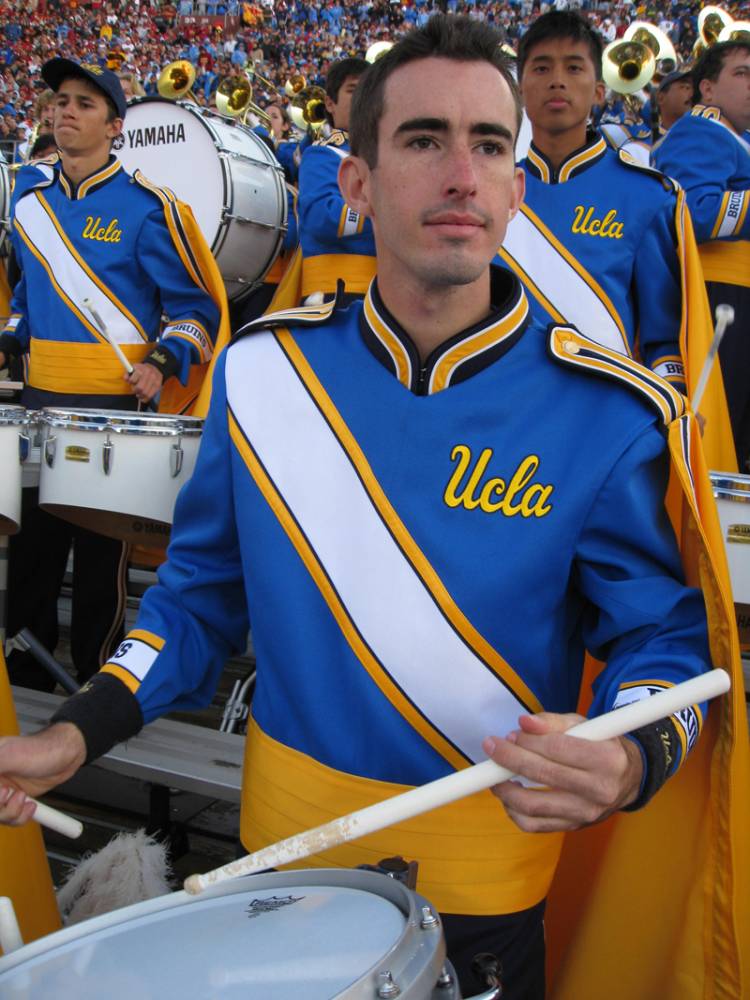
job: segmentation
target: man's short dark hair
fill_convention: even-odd
[[[502,36],[494,29],[483,23],[466,17],[436,14],[422,27],[411,31],[375,62],[361,81],[354,95],[350,119],[350,143],[352,153],[363,158],[372,169],[377,165],[379,123],[384,111],[384,92],[387,79],[398,69],[412,62],[432,57],[446,58],[461,62],[488,62],[498,70],[510,89],[516,107],[516,138],[520,128],[522,111],[518,89],[510,69],[510,62],[501,50]]]
[[[339,60],[333,63],[330,68],[326,79],[325,90],[328,97],[336,103],[338,99],[340,90],[347,78],[351,77],[360,78],[371,66],[364,59],[351,57]]]
[[[549,11],[535,20],[529,29],[522,37],[519,44],[517,61],[518,78],[521,82],[525,65],[534,46],[549,40],[562,39],[585,43],[588,47],[590,56],[594,65],[597,81],[602,79],[602,60],[603,44],[601,36],[592,26],[586,18],[576,11]]]
[[[57,148],[55,139],[53,133],[45,133],[38,136],[29,152],[29,160],[37,157],[55,152]]]
[[[717,43],[705,49],[693,67],[692,75],[694,86],[694,93],[693,97],[695,103],[702,103],[703,99],[700,90],[700,82],[705,79],[716,82],[725,64],[726,58],[731,52],[743,50],[750,53],[750,41],[742,40]]]

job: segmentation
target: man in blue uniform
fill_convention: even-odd
[[[681,275],[678,241],[683,239],[681,203],[672,182],[640,164],[625,151],[615,152],[588,124],[592,105],[601,101],[605,87],[601,81],[601,38],[577,12],[552,11],[539,18],[524,36],[519,49],[518,74],[525,109],[532,126],[533,140],[527,157],[522,164],[526,177],[526,201],[510,228],[500,255],[527,285],[535,312],[575,324],[581,331],[606,346],[630,356],[637,356],[651,369],[683,389],[684,373],[679,342],[683,318]]]
[[[127,105],[117,76],[110,71],[57,58],[45,64],[42,75],[56,94],[54,128],[60,156],[19,171],[12,201],[12,241],[23,275],[14,290],[10,316],[0,337],[0,365],[28,354],[29,374],[21,402],[34,411],[49,406],[132,409],[152,399],[169,376],[186,383],[190,366],[210,360],[220,311],[198,278],[193,248],[182,233],[174,199],[139,177],[131,178],[110,151],[112,140],[120,133]],[[96,672],[117,641],[124,614],[126,557],[123,543],[71,525],[38,509],[36,490],[24,490],[23,532],[11,541],[8,633],[27,627],[52,651],[57,641],[57,600],[72,540],[74,544],[72,655],[81,682]],[[27,654],[13,653],[9,664],[14,681],[52,688],[53,684]],[[90,298],[111,335],[130,360],[134,372],[126,378],[120,362],[83,304]],[[170,318],[160,336],[162,313]]]
[[[750,126],[750,42],[724,42],[708,48],[693,70],[696,104],[691,114],[680,118],[653,154],[656,166],[676,180],[684,188],[696,232],[703,271],[711,304],[729,303],[735,308],[735,320],[722,341],[719,354],[739,468],[746,473],[750,467],[750,339],[747,334],[750,323],[750,151],[746,131]]]
[[[50,728],[38,736],[0,741],[0,774],[37,793],[167,710],[206,702],[230,650],[242,646],[251,616],[259,675],[249,736],[241,833],[248,849],[479,761],[487,754],[544,789],[509,783],[483,794],[306,861],[306,865],[352,865],[398,854],[420,859],[420,889],[442,910],[448,946],[466,995],[477,991],[469,966],[476,951],[496,951],[503,964],[504,998],[538,1000],[544,995],[544,902],[560,850],[562,832],[645,803],[684,762],[706,717],[703,705],[625,738],[586,746],[566,735],[579,697],[584,646],[609,662],[597,681],[592,713],[600,713],[704,670],[710,662],[703,597],[686,585],[663,504],[667,473],[665,433],[677,447],[691,424],[682,398],[666,381],[560,324],[547,330],[531,319],[527,295],[513,273],[488,266],[522,198],[524,174],[513,165],[521,104],[492,30],[472,20],[437,17],[399,43],[370,69],[355,99],[351,155],[339,169],[342,194],[353,210],[373,221],[379,269],[363,303],[292,310],[259,320],[221,356],[196,473],[179,498],[168,562],[144,600],[137,628],[86,690],[68,701]],[[0,822],[23,822],[33,811],[21,791],[0,795]]]
[[[375,250],[371,223],[353,210],[342,197],[337,181],[339,164],[349,153],[348,133],[352,96],[362,75],[367,71],[369,64],[362,59],[346,58],[332,64],[326,82],[326,111],[331,129],[330,135],[318,141],[303,152],[299,173],[299,197],[298,201],[299,239],[302,257],[301,293],[302,299],[330,297],[336,292],[338,279],[343,281],[346,295],[361,297],[366,291],[375,269]]]

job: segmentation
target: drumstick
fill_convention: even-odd
[[[727,327],[733,323],[735,316],[733,308],[726,304],[721,304],[716,307],[715,317],[717,322],[713,338],[697,383],[691,402],[691,407],[694,413],[697,413],[722,339]]]
[[[83,824],[79,821],[60,811],[46,805],[35,799],[29,799],[36,804],[36,809],[32,816],[39,824],[72,839],[77,839],[83,831]]]
[[[514,777],[512,772],[489,759],[473,766],[349,814],[308,831],[295,835],[207,873],[190,875],[183,886],[189,894],[197,894],[210,886],[234,877],[248,875],[293,862],[335,847],[488,788]],[[652,696],[585,721],[568,730],[567,735],[594,741],[617,737],[667,717],[694,704],[711,699],[729,690],[731,682],[726,670],[716,669],[662,691]]]
[[[90,313],[98,329],[113,349],[125,370],[128,375],[132,375],[134,370],[133,366],[128,359],[118,344],[110,335],[104,323],[90,299],[84,298],[83,303]]]

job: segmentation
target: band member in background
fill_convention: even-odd
[[[691,110],[693,101],[693,87],[691,70],[688,66],[674,71],[665,76],[658,85],[655,98],[658,114],[658,135],[660,141],[680,118]]]
[[[592,106],[603,99],[601,38],[579,13],[552,11],[538,18],[521,40],[518,59],[519,79],[524,106],[532,127],[532,145],[522,165],[526,176],[526,201],[510,228],[500,255],[528,285],[534,310],[572,323],[599,343],[626,355],[640,357],[645,364],[680,390],[684,388],[684,371],[679,340],[684,316],[678,243],[683,237],[682,211],[673,182],[638,163],[625,152],[615,152],[588,124]]]
[[[364,59],[347,58],[332,64],[326,82],[326,111],[332,130],[328,137],[319,140],[303,152],[299,173],[299,239],[302,258],[301,295],[304,300],[313,295],[321,299],[336,294],[338,280],[343,280],[346,294],[361,297],[365,293],[374,273],[375,253],[371,223],[353,210],[343,199],[337,183],[339,164],[350,152],[348,135],[352,97],[360,79],[370,66]]]
[[[159,393],[165,380],[175,376],[185,384],[192,367],[210,359],[221,312],[201,280],[200,245],[183,246],[178,208],[171,197],[142,178],[131,178],[111,152],[112,139],[120,133],[127,106],[117,75],[97,67],[54,58],[42,67],[43,77],[55,93],[54,135],[61,155],[20,169],[13,194],[11,239],[22,273],[13,293],[10,316],[0,337],[0,365],[28,353],[30,373],[20,402],[34,410],[52,406],[133,410]],[[72,655],[81,683],[96,671],[116,642],[124,616],[125,545],[71,525],[37,508],[37,490],[24,490],[23,531],[11,540],[8,627],[11,636],[26,626],[52,651],[57,643],[57,601],[72,540],[74,552]],[[28,654],[15,651],[8,660],[14,682],[52,689],[53,683]],[[133,374],[126,377],[115,354],[83,306],[88,297],[133,365]],[[171,318],[160,336],[162,313]]]
[[[41,735],[0,740],[0,822],[23,823],[35,808],[13,784],[37,794],[173,707],[207,702],[230,651],[244,645],[251,615],[258,668],[243,793],[242,841],[249,850],[482,760],[487,755],[542,788],[507,782],[489,791],[307,860],[305,866],[356,865],[396,854],[420,860],[420,889],[438,908],[464,996],[477,992],[470,961],[479,950],[498,954],[506,1000],[541,1000],[544,994],[544,907],[566,830],[606,820],[618,842],[616,812],[651,804],[638,819],[639,852],[624,853],[632,893],[633,872],[658,872],[676,890],[686,877],[679,835],[649,836],[649,816],[662,817],[660,786],[683,826],[698,818],[709,837],[688,837],[693,872],[704,864],[707,840],[724,875],[720,885],[695,878],[695,893],[657,894],[635,921],[620,897],[595,925],[628,954],[641,954],[632,937],[669,929],[671,949],[684,940],[690,950],[689,980],[702,992],[713,967],[701,914],[734,901],[728,837],[713,837],[716,800],[691,786],[703,764],[705,705],[623,738],[585,745],[564,733],[575,723],[584,646],[608,662],[596,682],[591,713],[600,713],[704,670],[713,658],[739,671],[730,644],[729,609],[717,588],[707,548],[700,557],[707,598],[685,584],[674,534],[663,508],[670,453],[693,504],[681,430],[696,429],[683,398],[667,381],[561,325],[547,331],[532,319],[523,286],[509,270],[489,265],[523,196],[523,175],[513,161],[522,108],[495,31],[475,20],[437,16],[399,42],[370,68],[354,99],[350,156],[340,164],[341,196],[374,227],[378,269],[363,303],[297,309],[262,318],[222,354],[196,469],[178,500],[168,560],[142,602],[137,628],[85,690],[67,701]],[[672,961],[607,970],[602,984],[597,953],[587,956],[587,989],[570,989],[571,996],[660,996],[673,972]],[[721,960],[737,963],[737,941],[727,920]],[[733,772],[728,741],[711,771]],[[728,822],[736,816],[734,790],[723,789]],[[593,853],[578,874],[579,888],[596,862]],[[694,766],[680,769],[695,742]]]
[[[696,104],[691,114],[679,119],[654,153],[656,167],[673,177],[684,187],[698,240],[701,261],[712,308],[723,302],[734,306],[736,320],[723,337],[719,355],[740,471],[750,471],[750,315],[750,152],[745,131],[750,128],[750,41],[718,43],[708,48],[693,69]]]

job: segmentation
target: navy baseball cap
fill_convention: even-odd
[[[57,57],[47,62],[42,66],[41,73],[42,77],[52,90],[56,92],[63,81],[71,77],[77,77],[88,80],[102,91],[112,101],[116,108],[118,117],[125,119],[127,107],[127,102],[119,79],[113,71],[91,63],[78,63],[68,59]]]
[[[674,83],[684,79],[692,79],[692,68],[688,67],[684,67],[681,69],[676,69],[668,74],[659,82],[658,91],[660,93],[664,91]]]

